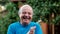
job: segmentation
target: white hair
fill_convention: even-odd
[[[19,9],[18,14],[20,14],[21,13],[23,8],[26,7],[28,7],[32,9],[32,7],[29,5],[24,5],[20,8]],[[32,10],[32,11],[33,11],[34,10]]]

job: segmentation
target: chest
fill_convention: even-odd
[[[16,34],[25,34],[29,31],[30,27],[20,27],[16,28]]]

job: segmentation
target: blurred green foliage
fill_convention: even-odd
[[[32,21],[37,21],[41,19],[45,22],[47,22],[50,23],[50,21],[51,21],[51,23],[54,23],[54,24],[59,24],[59,20],[60,20],[60,0],[45,0],[45,1],[44,0],[26,0],[26,2],[24,3],[31,5],[34,11],[33,20]],[[5,3],[5,6],[7,10],[6,11],[8,12],[6,16],[2,17],[0,16],[0,34],[6,34],[7,33],[7,29],[8,29],[9,24],[10,24],[16,21],[19,21],[19,17],[18,17],[18,8],[17,8],[18,4],[15,4],[13,2],[10,2],[10,1],[6,1],[3,3],[3,2],[1,4],[4,4]],[[52,17],[51,14],[54,13],[54,18],[52,19],[51,17]],[[22,3],[23,4],[23,3]],[[50,18],[51,18],[51,19]],[[52,21],[51,20],[52,20]]]
[[[27,3],[33,7],[34,13],[33,20],[36,21],[40,20],[41,19],[45,22],[49,22],[47,23],[53,22],[50,20],[53,20],[52,17],[53,19],[52,14],[53,12],[54,14],[54,19],[55,21],[52,23],[57,24],[59,22],[55,22],[57,21],[55,20],[57,16],[57,15],[60,16],[59,13],[60,15],[60,0],[27,0]],[[58,20],[59,20],[59,19],[58,18]]]
[[[16,21],[19,21],[18,12],[17,8],[16,10],[16,5],[14,3],[10,2],[5,5],[5,6],[7,10],[5,11],[7,12],[6,16],[2,17],[0,16],[1,17],[0,20],[0,34],[6,34],[7,32],[7,31],[9,24],[10,24]]]

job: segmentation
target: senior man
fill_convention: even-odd
[[[23,5],[19,10],[18,14],[20,18],[20,21],[10,24],[8,28],[7,34],[43,34],[41,27],[38,23],[32,22],[31,22],[33,14],[33,10],[31,6],[29,5]]]

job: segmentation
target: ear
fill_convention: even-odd
[[[19,17],[21,17],[21,14],[18,14]]]

